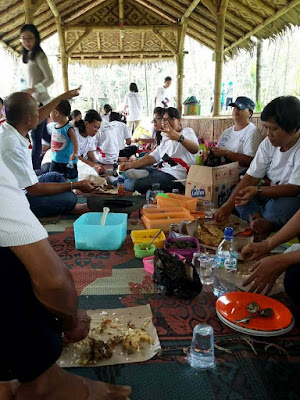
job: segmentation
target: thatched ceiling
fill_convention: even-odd
[[[192,1],[188,0],[92,0],[54,0],[61,19],[61,25],[65,33],[66,50],[72,60],[84,61],[93,60],[102,61],[109,60],[148,59],[170,59],[178,52],[180,24],[181,20]],[[229,0],[226,17],[225,40],[225,54],[230,55],[240,48],[248,48],[252,46],[251,37],[265,38],[275,35],[290,25],[300,25],[300,0],[285,1],[281,0]],[[213,50],[215,45],[216,35],[216,20],[218,0],[201,0],[188,18],[187,34],[191,37]],[[20,51],[19,32],[20,28],[25,22],[25,11],[24,2],[28,4],[28,0],[1,0],[0,5],[0,39],[2,44],[17,53]],[[35,7],[33,21],[40,31],[42,41],[56,33],[55,20],[46,0],[31,0]],[[119,2],[124,3],[124,28],[120,30]],[[78,45],[74,46],[77,41]]]

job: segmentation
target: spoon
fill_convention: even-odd
[[[148,251],[149,249],[149,248],[154,241],[160,234],[162,231],[162,229],[160,229],[157,233],[152,239],[151,241],[147,246],[145,250]]]
[[[273,316],[274,314],[274,312],[272,308],[267,308],[265,309],[259,310],[256,314],[248,316],[248,317],[235,321],[237,323],[245,323],[245,324],[249,323],[250,320],[257,317],[267,318]]]
[[[109,213],[110,209],[108,207],[104,207],[103,209],[103,213],[100,225],[103,226],[104,226],[106,221],[107,215]]]

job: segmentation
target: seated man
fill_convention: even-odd
[[[246,173],[230,197],[215,214],[216,221],[223,222],[231,213],[236,206],[242,219],[251,222],[251,227],[257,234],[259,239],[273,231],[280,229],[298,210],[300,206],[300,170],[299,166],[300,160],[300,100],[292,96],[282,96],[271,101],[264,109],[261,115],[261,119],[267,131],[267,136],[259,146],[257,153]],[[266,176],[271,182],[271,186],[258,186],[259,181]]]
[[[166,109],[162,120],[163,138],[161,144],[151,153],[132,163],[124,163],[120,165],[120,171],[126,171],[125,175],[125,190],[136,191],[143,193],[150,189],[153,183],[160,183],[160,189],[166,192],[171,191],[174,187],[180,190],[184,190],[184,185],[180,182],[172,182],[178,180],[182,181],[186,179],[188,170],[190,165],[195,163],[195,155],[199,148],[198,141],[195,133],[190,127],[182,128],[181,123],[181,117],[179,111],[175,108],[171,107]],[[154,168],[153,164],[158,164]]]
[[[260,132],[254,124],[250,120],[256,104],[249,98],[241,96],[237,98],[235,102],[228,105],[232,107],[232,114],[234,125],[223,132],[216,146],[212,150],[215,156],[224,156],[227,162],[231,162],[238,161],[240,166],[240,172],[244,173],[249,166],[255,155],[259,145],[262,141],[262,137]]]
[[[47,239],[47,233],[31,211],[25,195],[18,187],[18,182],[0,158],[0,223],[1,227],[0,246],[2,287],[0,293],[2,324],[0,332],[0,340],[2,344],[0,364],[0,400],[40,400],[65,399],[63,400],[88,399],[111,400],[115,399],[126,400],[130,393],[130,387],[119,387],[73,375],[59,367],[56,362],[60,356],[63,344],[62,333],[66,342],[72,343],[80,341],[89,334],[90,318],[85,311],[77,308],[78,299],[71,273],[54,251]]]
[[[68,99],[78,95],[78,90],[71,90],[58,97],[39,109],[35,100],[32,96],[25,92],[17,92],[7,97],[5,104],[7,120],[0,128],[0,154],[4,162],[15,176],[18,182],[19,188],[27,190],[27,196],[31,209],[38,218],[60,213],[68,213],[81,214],[89,211],[87,204],[77,204],[77,198],[71,189],[78,189],[84,192],[90,192],[94,190],[94,186],[89,181],[67,182],[63,176],[56,172],[51,172],[41,175],[38,179],[33,169],[30,150],[30,144],[27,138],[28,131],[35,128],[39,122],[45,119],[52,109],[59,104],[61,100]]]
[[[260,293],[265,290],[265,294],[268,295],[276,281],[282,272],[286,271],[284,282],[284,286],[287,293],[297,305],[300,305],[300,245],[298,244],[292,246],[282,254],[267,256],[274,248],[300,235],[300,209],[286,224],[279,232],[260,243],[250,243],[242,249],[242,255],[245,261],[249,261],[258,260],[251,270],[252,273],[243,284],[244,287],[252,283],[250,291]],[[262,258],[264,256],[268,257]]]

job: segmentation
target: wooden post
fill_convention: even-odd
[[[257,45],[256,65],[256,105],[258,105],[259,100],[261,103],[261,77],[262,57],[262,40],[258,38]]]
[[[28,24],[33,24],[33,18],[34,8],[32,3],[31,0],[23,0],[24,2],[25,19],[25,23]]]
[[[182,26],[180,34],[179,44],[178,49],[178,53],[176,58],[177,64],[177,107],[180,113],[182,113],[183,91],[184,68],[184,45],[187,28],[188,22],[188,20],[184,17],[182,20]]]
[[[65,35],[64,31],[62,27],[62,22],[57,8],[56,5],[53,0],[47,0],[49,7],[53,13],[60,44],[60,52],[62,67],[62,71],[63,81],[64,91],[65,91],[69,90],[68,75],[68,59],[66,51],[65,40]]]
[[[220,0],[218,11],[217,20],[216,47],[215,54],[215,73],[214,96],[214,100],[213,115],[216,116],[220,115],[221,106],[220,108],[221,96],[222,77],[223,65],[224,42],[225,24],[225,18],[228,4],[228,0]]]

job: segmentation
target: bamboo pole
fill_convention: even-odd
[[[148,56],[155,56],[160,54],[164,56],[167,56],[174,57],[173,53],[169,51],[163,51],[157,50],[159,51],[133,51],[129,52],[125,51],[121,52],[117,51],[118,52],[90,52],[72,53],[71,57],[83,57],[81,56],[88,57],[92,57],[105,56],[112,57],[121,55],[126,56],[141,56],[139,55]]]
[[[64,20],[64,23],[68,23],[71,22],[75,23],[81,19],[89,16],[94,14],[105,0],[93,0],[87,4],[81,5],[81,7],[76,9],[76,13],[75,11],[71,16]]]
[[[31,0],[23,0],[24,4],[25,18],[25,23],[28,24],[33,24],[34,18],[33,20],[33,15],[34,9]]]
[[[202,2],[215,18],[217,17],[217,8],[213,2],[212,0],[202,0]]]
[[[172,15],[168,13],[163,10],[162,9],[161,5],[158,7],[151,4],[143,0],[134,0],[138,3],[144,6],[149,10],[155,14],[157,14],[162,17],[166,20],[170,22],[175,23],[177,22],[177,18],[173,17]]]
[[[290,11],[293,8],[300,4],[300,0],[291,0],[289,4],[280,9],[273,15],[267,18],[264,22],[245,34],[242,38],[238,39],[236,42],[225,48],[224,52],[226,53],[229,52],[235,47],[239,45],[243,42],[256,34],[267,26],[272,23],[276,20],[281,17],[286,13]]]
[[[49,7],[51,10],[54,16],[56,26],[59,39],[60,47],[61,62],[62,66],[63,83],[64,89],[65,91],[69,90],[68,75],[68,58],[66,52],[65,39],[65,35],[63,30],[60,16],[54,0],[47,0]]]
[[[119,0],[119,16],[120,34],[120,50],[122,53],[124,46],[123,40],[124,38],[124,0]]]
[[[261,83],[262,55],[262,41],[260,38],[257,42],[257,46],[256,63],[256,105],[260,100],[261,102]]]
[[[70,60],[72,62],[82,62],[84,63],[88,61],[97,63],[101,63],[109,64],[110,62],[119,63],[120,63],[121,59],[117,55],[117,57],[100,58],[100,55],[99,57],[91,58],[90,57],[86,58],[77,58],[71,57]],[[146,61],[155,61],[162,60],[171,61],[175,60],[173,55],[160,57],[159,53],[157,55],[147,59],[148,58],[143,59]],[[128,57],[124,55],[123,59],[122,60],[127,63],[128,62],[129,63],[133,60],[137,60],[138,62],[142,62],[141,57],[142,56],[134,56]]]
[[[182,22],[182,28],[181,28],[179,44],[178,49],[178,53],[176,58],[177,64],[177,107],[181,115],[182,112],[183,92],[184,67],[184,45],[185,39],[188,23],[188,19],[185,17],[183,17]]]
[[[160,31],[176,31],[179,29],[179,25],[124,25],[124,30],[127,31],[153,31],[153,29],[156,29]],[[106,25],[89,25],[84,24],[80,25],[64,25],[65,31],[66,32],[79,31],[83,31],[87,28],[91,28],[94,31],[108,31],[110,32],[115,31],[119,31],[120,27],[117,25],[110,26]]]
[[[193,11],[197,6],[201,0],[193,0],[189,7],[188,8],[185,12],[183,16],[183,18],[188,18]]]
[[[153,32],[162,43],[175,55],[176,55],[177,51],[177,49],[156,29],[153,29]]]
[[[87,29],[86,30],[74,43],[67,51],[66,49],[66,56],[69,57],[70,57],[72,53],[80,44],[86,37],[88,37],[91,32],[91,30]]]
[[[246,6],[240,2],[236,0],[230,0],[230,5],[232,5],[234,6],[239,10],[248,15],[257,22],[260,23],[262,23],[264,19],[263,17],[262,17],[258,14],[252,11],[250,7],[248,6]]]
[[[224,45],[225,20],[226,13],[229,0],[220,0],[220,6],[218,12],[218,18],[217,29],[215,53],[215,73],[214,96],[214,101],[213,116],[217,116],[220,115],[221,88],[222,84],[223,59]]]

